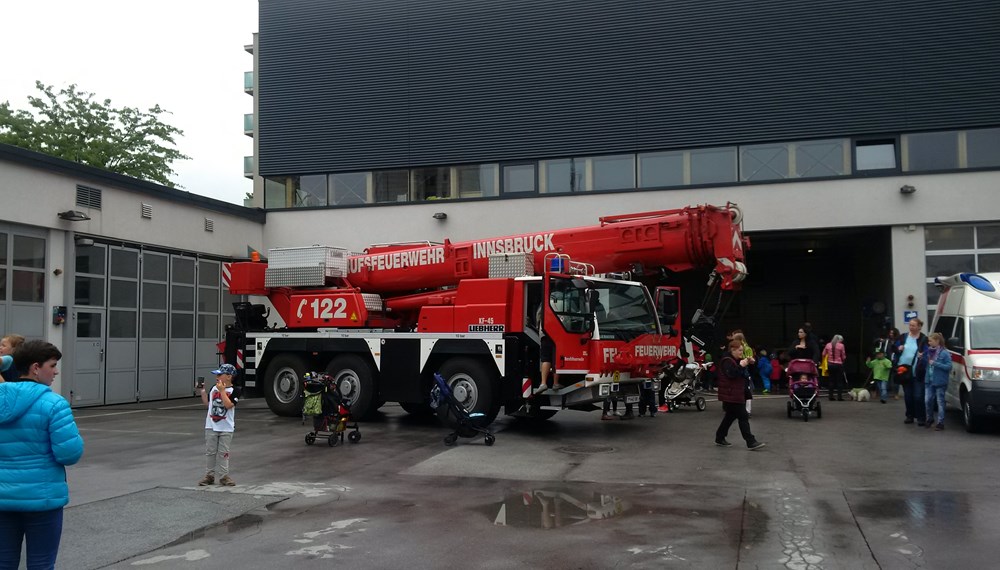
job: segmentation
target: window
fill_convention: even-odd
[[[1000,167],[1000,128],[994,129],[980,129],[967,131],[966,136],[967,158],[967,168]]]
[[[1000,248],[1000,226],[996,225],[977,226],[977,245],[981,248]]]
[[[306,207],[323,206],[327,205],[327,175],[319,174],[321,175],[305,175],[297,178],[297,186],[295,189],[295,207]]]
[[[368,202],[368,189],[369,173],[365,172],[349,173],[334,174],[330,175],[330,205],[340,206],[347,205],[364,204]]]
[[[168,281],[168,270],[167,257],[164,255],[143,255],[143,280]]]
[[[896,169],[895,139],[882,139],[877,140],[856,141],[855,146],[855,167],[857,171]]]
[[[13,235],[13,266],[32,268],[44,268],[45,264],[45,240],[43,239],[18,235]]]
[[[484,164],[482,165],[474,165],[460,166],[455,168],[458,196],[464,198],[492,197],[497,195],[497,180],[498,164]]]
[[[849,173],[849,169],[845,164],[848,160],[846,150],[849,146],[847,138],[831,140],[809,141],[795,143],[795,175],[802,178],[834,176],[841,176]]]
[[[690,150],[690,184],[704,184],[736,182],[736,150],[734,146],[726,148]]]
[[[521,164],[505,165],[503,168],[503,194],[514,194],[533,193],[537,191],[536,171],[534,163],[530,164]]]
[[[977,272],[983,273],[988,272],[1000,272],[1000,253],[987,254],[981,253],[978,256]]]
[[[413,200],[416,201],[438,199],[447,199],[451,197],[450,176],[450,168],[439,167],[437,168],[420,168],[412,170],[412,178]]]
[[[375,199],[377,203],[397,202],[405,202],[409,200],[409,171],[405,170],[396,170],[392,171],[373,172],[373,182],[375,194]]]
[[[585,161],[578,159],[560,159],[540,162],[540,170],[543,182],[540,192],[550,194],[575,192],[584,190],[585,174]]]
[[[264,178],[264,193],[265,209],[271,209],[290,207],[286,184],[290,184],[291,180],[284,177],[278,178]]]
[[[787,144],[769,144],[765,145],[746,146],[740,147],[740,179],[744,181],[784,179],[789,177],[789,153]]]
[[[957,273],[970,271],[974,270],[975,264],[975,255],[971,253],[967,254],[935,255],[926,257],[926,273],[929,277],[953,275]]]
[[[37,303],[44,302],[45,290],[45,239],[19,235],[13,235],[13,248],[11,275],[11,297],[13,301]]]
[[[638,155],[638,188],[650,188],[680,186],[684,184],[684,152],[676,152],[646,153]]]
[[[904,135],[903,139],[906,150],[906,159],[904,171],[926,171],[956,169],[959,167],[959,148],[957,132],[940,132],[938,133],[929,133]]]
[[[590,159],[593,172],[592,190],[604,190],[635,189],[635,155],[623,155],[594,157]]]
[[[971,249],[975,247],[974,240],[973,227],[969,226],[927,226],[924,231],[925,235],[926,250],[948,250]]]

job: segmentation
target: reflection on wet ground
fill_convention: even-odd
[[[506,496],[503,501],[489,506],[485,510],[497,526],[529,527],[534,528],[553,529],[622,517],[633,505],[619,497],[594,491],[569,488],[547,487],[541,489],[513,491]]]
[[[874,519],[903,519],[909,524],[924,526],[931,520],[934,524],[963,525],[969,521],[971,509],[969,498],[966,493],[943,491],[906,491],[900,492],[896,491],[867,501],[856,507],[858,516]]]

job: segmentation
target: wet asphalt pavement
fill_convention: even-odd
[[[376,421],[361,423],[361,442],[330,448],[324,440],[307,447],[301,420],[274,417],[259,399],[240,403],[231,467],[237,487],[196,487],[203,472],[203,407],[195,400],[75,410],[87,447],[81,463],[69,470],[71,494],[58,567],[68,569],[111,568],[486,568],[994,568],[997,536],[1000,530],[999,427],[977,436],[963,432],[958,414],[950,411],[943,433],[903,424],[903,403],[824,402],[823,419],[787,419],[782,396],[754,401],[753,432],[768,445],[760,451],[747,451],[734,424],[728,449],[713,445],[713,434],[722,414],[719,404],[711,400],[706,413],[691,408],[630,421],[600,421],[598,413],[560,412],[552,421],[531,424],[504,418],[495,423],[496,445],[487,448],[480,439],[461,439],[455,448],[444,447],[445,430],[432,420],[413,418],[391,403]]]

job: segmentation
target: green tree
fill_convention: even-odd
[[[56,93],[52,87],[36,81],[36,86],[42,96],[28,97],[29,103],[35,112],[24,110],[12,110],[9,102],[0,103],[0,142],[17,146],[171,187],[177,187],[169,178],[175,171],[170,167],[173,161],[191,158],[174,149],[175,137],[184,135],[182,131],[163,122],[161,116],[168,113],[157,105],[145,111],[127,107],[119,109],[112,107],[110,99],[96,100],[94,94],[77,90],[75,83]]]

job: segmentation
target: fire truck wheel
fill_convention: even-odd
[[[451,388],[456,399],[470,414],[477,412],[484,414],[483,425],[488,425],[494,421],[500,409],[500,404],[498,395],[499,375],[495,367],[490,367],[490,363],[470,358],[453,358],[442,365],[439,372]],[[443,411],[447,412],[447,406],[441,406],[439,410],[439,414]],[[450,423],[447,417],[441,417],[446,424]]]
[[[264,396],[269,408],[276,414],[280,416],[293,417],[301,415],[302,409],[302,378],[306,371],[306,367],[303,361],[299,356],[292,354],[280,354],[268,365],[265,377]]]
[[[371,416],[378,408],[375,382],[371,368],[364,359],[356,355],[341,355],[330,362],[325,371],[334,378],[339,391],[350,409],[352,416],[359,419],[364,419]]]

